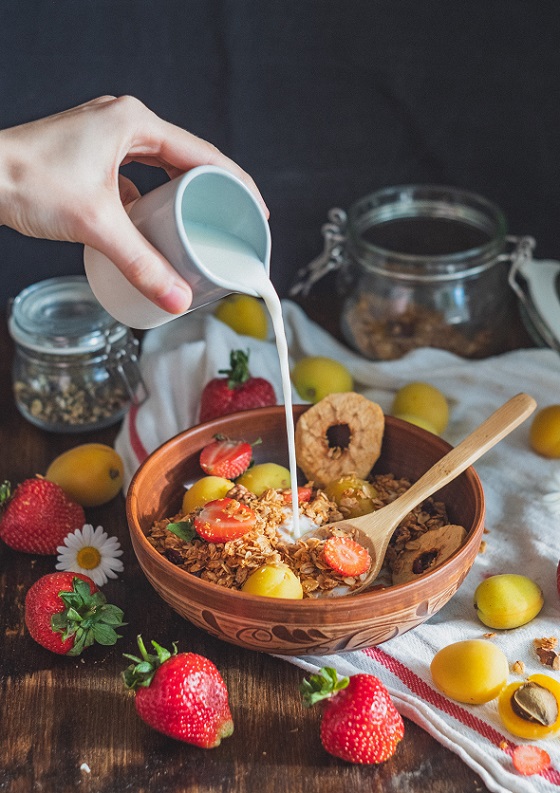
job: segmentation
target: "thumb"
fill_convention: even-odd
[[[164,310],[173,314],[181,314],[188,310],[192,302],[192,291],[190,285],[180,277],[172,266],[137,229],[128,216],[122,204],[119,202],[111,206],[111,211],[106,213],[103,220],[98,220],[85,243],[99,251],[114,263],[131,284],[150,300]]]

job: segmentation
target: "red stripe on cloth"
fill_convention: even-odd
[[[458,704],[451,701],[432,688],[416,674],[401,662],[386,653],[378,647],[370,647],[362,651],[384,667],[402,681],[413,694],[451,716],[470,729],[476,732],[495,746],[511,756],[516,745],[502,734],[487,723],[462,707]],[[539,774],[553,785],[560,786],[560,772],[552,766]]]
[[[145,448],[139,436],[137,428],[137,418],[139,407],[138,405],[132,405],[129,410],[128,415],[129,438],[132,449],[137,458],[139,464],[143,462],[148,456],[148,452]]]

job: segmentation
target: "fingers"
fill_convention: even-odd
[[[162,309],[172,314],[181,314],[188,310],[192,302],[192,289],[177,273],[165,258],[143,237],[130,220],[124,209],[120,206],[96,224],[95,230],[85,242],[105,255],[118,267],[126,278],[143,294]]]
[[[135,161],[163,166],[170,176],[175,176],[198,165],[214,165],[227,169],[240,179],[253,193],[261,205],[266,216],[270,216],[268,208],[252,177],[231,159],[220,152],[214,145],[159,117],[140,102],[132,97],[121,97],[115,101],[114,108],[125,115],[129,125],[131,118],[135,118],[136,129],[123,162]]]

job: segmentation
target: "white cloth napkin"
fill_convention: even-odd
[[[519,793],[560,790],[560,741],[553,738],[538,743],[551,754],[552,768],[538,776],[524,777],[515,772],[510,757],[515,744],[524,742],[506,732],[497,715],[496,701],[480,706],[461,705],[442,696],[433,686],[428,666],[436,651],[456,640],[482,637],[489,629],[478,622],[472,607],[474,589],[483,578],[494,573],[522,573],[534,579],[543,589],[546,603],[540,615],[525,627],[496,634],[491,640],[503,649],[510,663],[520,660],[525,663],[525,675],[542,672],[558,677],[558,673],[541,665],[534,651],[534,638],[560,636],[560,600],[556,585],[556,568],[560,555],[560,514],[554,514],[543,499],[545,493],[560,489],[560,461],[543,459],[530,450],[528,442],[530,419],[490,451],[475,466],[483,485],[487,502],[487,553],[480,554],[460,590],[441,611],[419,627],[370,650],[320,657],[285,658],[310,673],[327,664],[348,675],[362,670],[376,675],[387,685],[400,711],[461,757],[492,791]],[[519,350],[481,361],[468,361],[441,350],[420,349],[395,362],[371,362],[350,351],[309,319],[296,304],[284,300],[283,309],[290,352],[294,361],[305,355],[325,355],[342,361],[355,377],[356,390],[376,401],[389,413],[396,389],[413,380],[423,380],[439,388],[451,402],[450,423],[443,437],[454,445],[507,399],[522,390],[535,396],[540,408],[560,401],[560,356],[548,349]],[[280,401],[281,390],[275,342],[242,337],[213,317],[210,310],[199,310],[145,334],[141,366],[151,397],[127,417],[116,441],[116,448],[124,460],[127,484],[143,457],[169,438],[198,421],[199,395],[206,382],[228,364],[230,349],[250,349],[251,371],[272,381]],[[521,679],[512,672],[510,680]]]

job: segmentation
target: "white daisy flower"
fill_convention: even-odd
[[[560,515],[560,471],[556,471],[550,479],[550,485],[553,489],[542,496],[542,500],[551,512],[556,515]]]
[[[121,559],[116,558],[123,554],[118,540],[114,537],[109,537],[100,525],[94,530],[92,525],[86,523],[82,528],[70,533],[65,537],[63,545],[57,547],[58,553],[56,569],[64,571],[77,572],[89,576],[98,587],[107,583],[108,578],[117,578],[117,573],[124,569]]]

